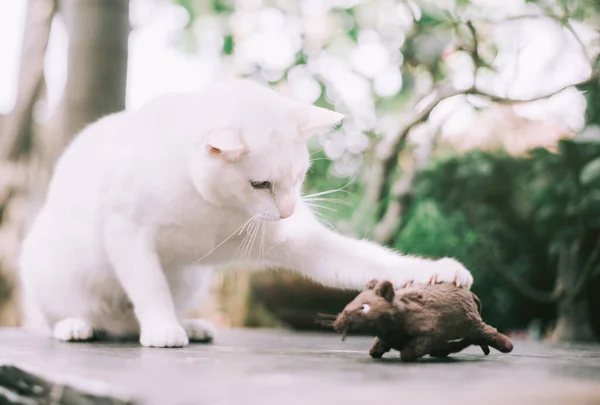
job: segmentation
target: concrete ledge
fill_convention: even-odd
[[[426,358],[415,364],[400,363],[397,352],[388,353],[382,360],[372,360],[367,353],[372,339],[361,337],[350,337],[343,344],[337,335],[261,330],[242,330],[224,331],[214,345],[190,345],[183,349],[145,349],[134,343],[61,343],[17,329],[0,329],[0,404],[270,404],[362,404],[384,403],[485,405],[492,404],[561,404],[600,404],[600,346],[552,346],[516,341],[514,352],[506,356],[494,351],[486,358],[477,347],[445,360]]]

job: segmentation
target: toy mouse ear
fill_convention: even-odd
[[[373,290],[377,284],[378,282],[378,280],[376,279],[372,279],[366,284],[365,289],[369,290]]]
[[[375,288],[375,293],[388,301],[393,301],[395,294],[395,292],[392,283],[389,281],[386,280],[379,282]]]

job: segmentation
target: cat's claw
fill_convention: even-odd
[[[204,343],[212,342],[216,337],[216,330],[214,326],[210,322],[203,319],[187,319],[182,322],[182,325],[187,335],[190,342],[206,342]]]
[[[93,327],[86,321],[80,318],[68,318],[60,321],[54,325],[53,331],[53,335],[55,339],[63,341],[85,341],[93,339],[94,332]]]
[[[473,282],[473,278],[470,272],[459,262],[451,258],[444,258],[430,263],[433,268],[429,267],[427,271],[417,271],[411,275],[414,276],[404,284],[404,288],[410,286],[414,283],[424,285],[431,285],[443,283],[451,283],[458,287],[463,287],[470,288]]]
[[[473,278],[471,274],[461,263],[454,259],[450,258],[444,258],[435,262],[438,267],[434,273],[435,276],[438,283],[451,283],[459,287],[471,288],[473,282]]]
[[[157,323],[159,322],[148,325],[142,325],[142,329],[140,338],[140,342],[143,346],[150,347],[183,347],[189,344],[189,340],[186,332],[182,327],[182,326],[176,323]]]

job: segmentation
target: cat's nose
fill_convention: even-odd
[[[293,198],[284,198],[279,202],[278,206],[279,210],[280,218],[283,219],[290,217],[293,213],[295,208],[295,203]]]
[[[294,210],[294,206],[292,203],[289,207],[283,208],[280,209],[280,218],[283,219],[290,217],[293,214]]]

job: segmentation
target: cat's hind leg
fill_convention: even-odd
[[[190,342],[195,342],[208,343],[213,341],[216,337],[216,328],[209,321],[202,319],[198,318],[196,319],[185,319],[181,322]]]
[[[81,318],[66,318],[56,323],[53,328],[53,335],[55,339],[63,341],[88,341],[94,339],[94,328],[89,322]]]

